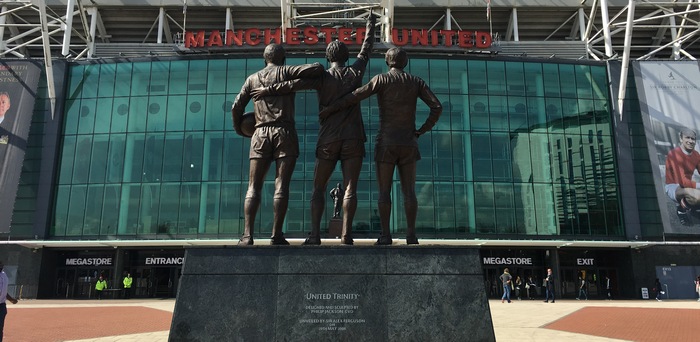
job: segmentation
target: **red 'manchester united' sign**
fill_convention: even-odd
[[[282,41],[282,29],[274,28],[259,29],[255,28],[236,30],[227,30],[223,37],[219,30],[212,30],[207,37],[205,30],[194,32],[185,32],[184,43],[185,48],[204,48],[221,47],[266,45],[272,43],[292,45],[305,45],[328,44],[336,39],[349,45],[362,44],[366,32],[366,28],[336,28],[296,27],[285,29],[285,42]],[[491,47],[492,41],[491,35],[487,32],[477,31],[448,30],[408,29],[394,29],[392,31],[392,44],[399,46],[411,45],[416,46],[437,46],[485,49]]]

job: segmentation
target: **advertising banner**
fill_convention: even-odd
[[[635,77],[650,158],[655,181],[655,187],[666,234],[700,234],[700,152],[700,148],[696,143],[700,129],[700,68],[697,61],[641,61],[634,64]]]
[[[0,60],[0,233],[8,233],[10,229],[10,224],[18,187],[21,170],[27,145],[27,139],[36,97],[36,91],[42,69],[41,64],[31,61]]]

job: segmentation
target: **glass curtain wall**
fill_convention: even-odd
[[[417,225],[421,238],[468,238],[480,236],[537,236],[622,237],[623,233],[618,195],[605,67],[601,65],[544,63],[535,61],[512,61],[449,59],[412,57],[406,70],[426,80],[443,104],[443,114],[433,131],[421,137],[416,189],[419,206]],[[75,65],[71,68],[60,167],[51,233],[53,237],[124,238],[236,238],[243,231],[243,203],[248,181],[248,159],[249,139],[240,137],[232,129],[230,107],[246,77],[264,65],[258,56],[250,59],[170,60],[126,63]],[[304,237],[310,226],[309,210],[318,128],[316,92],[297,92],[296,116],[301,152],[294,174],[285,229],[289,237]],[[362,111],[368,135],[367,151],[360,179],[354,227],[357,237],[375,237],[379,231],[375,169],[373,159],[374,139],[379,123],[376,97],[362,102]],[[274,171],[270,171],[263,190],[263,199],[256,223],[257,234],[263,236],[271,230]],[[397,236],[401,236],[406,227],[401,189],[395,176],[391,225]],[[383,58],[373,58],[364,79],[387,70]],[[430,110],[419,100],[417,125],[422,124]],[[323,62],[322,58],[287,58],[287,64]],[[323,223],[331,218],[333,204],[328,201]],[[339,166],[328,184],[342,181]]]

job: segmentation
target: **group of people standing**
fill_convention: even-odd
[[[515,290],[515,297],[520,300],[523,286],[528,299],[533,299],[537,292],[536,290],[538,286],[532,276],[528,276],[524,283],[520,276],[513,277],[510,273],[508,268],[504,268],[504,272],[500,277],[500,281],[503,287],[502,302],[506,302],[511,303],[511,293]],[[545,292],[545,297],[544,302],[549,303],[555,303],[555,277],[551,268],[547,268],[547,273],[543,281],[543,285]],[[583,299],[588,300],[588,285],[585,277],[579,277],[578,292],[577,300]],[[605,288],[606,296],[608,300],[612,299],[612,290],[610,278],[606,276],[603,284]],[[700,278],[696,282],[696,288],[700,283]]]
[[[124,277],[122,281],[123,285],[123,299],[131,299],[131,291],[133,279],[130,273],[127,273],[125,277]],[[96,282],[95,287],[96,299],[101,300],[103,295],[103,291],[107,289],[108,287],[107,281],[105,280],[103,275],[100,275],[98,280]]]
[[[515,291],[515,296],[518,300],[522,299],[523,288],[524,288],[527,299],[533,300],[536,293],[537,284],[532,276],[528,276],[527,280],[523,281],[521,277],[517,276],[513,280],[508,268],[504,268],[504,272],[500,277],[503,288],[502,302],[506,302],[511,303],[511,295],[512,291]],[[554,293],[554,278],[552,274],[552,269],[547,269],[548,274],[544,281],[545,293],[545,302],[548,302],[550,297],[553,304],[555,302]]]

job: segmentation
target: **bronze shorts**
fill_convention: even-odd
[[[415,162],[421,159],[420,153],[417,147],[413,146],[402,146],[398,145],[392,146],[383,146],[377,145],[375,148],[375,162],[391,163],[397,165],[402,165]]]
[[[252,137],[249,156],[250,159],[277,159],[285,157],[299,157],[299,145],[296,130],[284,127],[268,126],[257,127]]]
[[[352,139],[348,140],[343,140],[317,146],[316,151],[316,156],[318,159],[331,160],[345,160],[355,158],[363,158],[365,154],[365,150],[364,141],[357,139]]]

